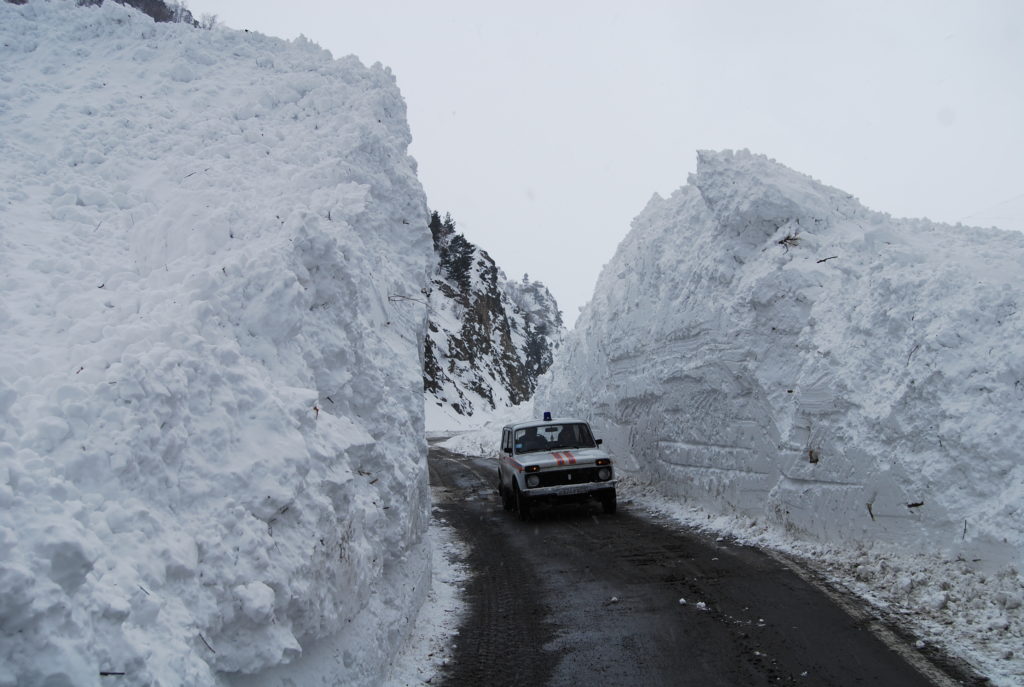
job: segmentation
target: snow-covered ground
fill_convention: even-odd
[[[506,424],[527,420],[533,418],[533,408],[529,402],[514,406],[500,406],[492,410],[479,411],[470,416],[461,415],[449,407],[438,405],[435,400],[428,397],[425,401],[426,430],[429,436],[445,439],[443,445],[453,451],[469,455],[489,455],[497,452],[497,443],[496,434],[500,438],[501,428]]]
[[[343,647],[333,680],[346,684],[378,684],[429,587],[428,506],[420,352],[427,308],[411,298],[427,285],[433,262],[427,204],[406,149],[410,140],[403,101],[391,73],[349,57],[339,60],[305,40],[286,42],[252,33],[161,24],[115,3],[80,9],[74,3],[33,0],[24,6],[0,2],[0,654],[0,685],[100,685],[102,673],[122,674],[117,684],[210,685],[317,652]]]
[[[1024,561],[1024,321],[1024,234],[895,218],[863,208],[854,198],[755,154],[703,152],[689,184],[666,199],[654,196],[603,271],[595,292],[536,394],[536,410],[586,417],[636,478],[702,518],[721,519],[721,529],[780,547],[791,546],[825,562],[866,596],[912,613],[982,668],[1009,685],[1024,680],[1020,658],[1022,607],[1021,565]]]
[[[433,555],[431,584],[427,596],[414,621],[408,637],[398,653],[384,683],[386,687],[414,687],[429,683],[444,669],[457,645],[460,625],[467,607],[462,592],[471,573],[463,563],[466,556],[465,545],[455,536],[455,532],[442,521],[434,520],[429,529]]]
[[[620,498],[628,502],[625,507],[671,518],[686,527],[786,555],[797,567],[820,575],[832,585],[862,599],[867,609],[913,636],[918,650],[936,646],[944,653],[961,658],[997,685],[1011,687],[1022,684],[1024,671],[1024,615],[1021,608],[1024,590],[1017,568],[1008,566],[989,573],[978,562],[960,556],[917,553],[887,542],[830,543],[795,536],[780,526],[734,513],[726,514],[698,505],[690,505],[664,493],[660,485],[653,484],[639,476],[628,476],[620,487]]]

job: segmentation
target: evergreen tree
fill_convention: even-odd
[[[445,251],[441,254],[441,263],[448,277],[458,284],[462,292],[469,292],[472,262],[475,247],[460,234],[455,234],[449,241]]]
[[[443,225],[438,211],[434,210],[431,214],[431,218],[428,225],[430,229],[432,236],[435,252],[439,252],[441,239],[443,238]]]

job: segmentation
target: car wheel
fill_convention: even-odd
[[[512,510],[513,506],[513,500],[507,489],[500,482],[498,487],[503,509],[507,511]]]
[[[617,507],[617,499],[615,490],[613,489],[601,498],[602,507],[605,514],[612,514],[616,513]]]
[[[514,486],[515,492],[515,504],[519,519],[525,521],[530,520],[530,506],[529,499],[523,495],[517,484]]]

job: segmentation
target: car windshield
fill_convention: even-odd
[[[559,450],[575,448],[592,448],[596,445],[587,423],[553,423],[516,429],[514,439],[516,453],[523,453]]]

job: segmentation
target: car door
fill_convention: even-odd
[[[499,479],[507,485],[509,481],[506,475],[510,466],[508,464],[511,454],[512,435],[511,430],[506,428],[502,433],[501,443],[499,451]]]

